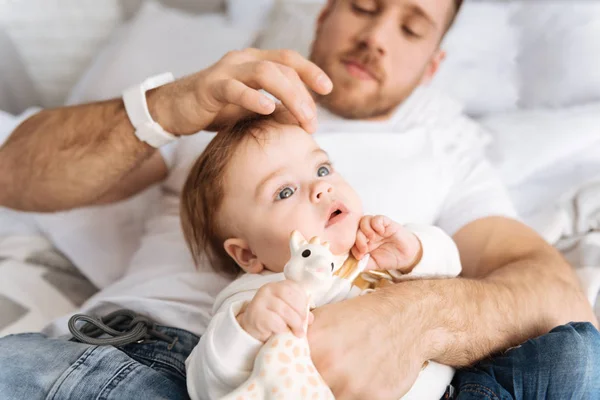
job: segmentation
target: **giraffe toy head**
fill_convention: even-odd
[[[306,336],[298,337],[289,331],[274,335],[263,345],[256,357],[252,374],[242,385],[220,400],[265,400],[306,399],[335,400],[333,394],[315,367],[311,359],[309,346]],[[293,231],[290,240],[291,257],[284,269],[285,277],[298,283],[306,292],[311,303],[310,307],[314,307],[313,299],[329,290],[333,283],[333,273],[336,259],[329,249],[328,243],[321,243],[317,236],[307,242],[299,232]]]
[[[299,231],[295,231],[291,233],[290,246],[291,256],[283,271],[286,278],[294,281],[301,285],[308,295],[313,298],[326,291],[330,288],[333,283],[333,271],[335,267],[335,257],[329,249],[329,243],[325,242],[321,243],[319,237],[313,237],[308,243]]]

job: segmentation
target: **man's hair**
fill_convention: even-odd
[[[447,30],[448,30],[452,27],[461,8],[463,3],[463,0],[453,0],[453,4],[454,8],[449,21]]]
[[[255,115],[245,118],[222,130],[216,135],[196,161],[190,171],[182,191],[180,210],[182,231],[195,263],[198,267],[203,261],[209,262],[214,270],[229,277],[236,276],[241,270],[232,258],[226,252],[223,245],[226,238],[219,221],[218,215],[224,200],[225,177],[227,168],[240,144],[250,136],[256,138],[258,134],[268,127],[273,125],[275,119],[274,115],[266,116]]]

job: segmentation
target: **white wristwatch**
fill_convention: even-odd
[[[131,87],[125,90],[122,96],[127,115],[135,129],[135,135],[142,141],[153,147],[158,148],[177,139],[173,134],[167,132],[156,122],[152,118],[147,106],[146,93],[147,91],[174,81],[174,76],[170,73],[164,73],[146,79],[143,83]]]

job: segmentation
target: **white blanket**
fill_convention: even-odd
[[[600,317],[600,303],[597,296],[600,291],[600,180],[588,183],[564,198],[555,211],[554,217],[556,230],[560,235],[555,245],[576,269],[590,302],[595,305],[596,314]]]
[[[8,334],[32,331],[40,331],[49,321],[74,311],[90,296],[96,292],[96,288],[80,274],[70,261],[54,248],[50,242],[42,236],[22,235],[0,236],[0,337]]]

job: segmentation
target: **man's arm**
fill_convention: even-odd
[[[0,149],[0,185],[1,189],[0,204],[11,208],[28,211],[53,211],[96,203],[103,195],[116,200],[123,198],[113,187],[135,169],[140,168],[145,176],[144,181],[150,184],[164,177],[167,170],[156,163],[142,165],[154,155],[155,149],[138,140],[130,123],[121,100],[113,100],[105,102],[41,111],[23,122],[12,134]]]
[[[431,293],[440,293],[431,297],[431,306],[437,308],[440,321],[448,320],[443,315],[453,315],[452,321],[436,326],[434,338],[442,350],[433,359],[442,363],[457,366],[468,365],[493,353],[521,343],[530,338],[546,333],[555,327],[573,321],[588,321],[597,326],[597,320],[572,268],[557,251],[532,230],[519,222],[502,217],[489,217],[472,222],[457,232],[454,237],[460,252],[463,266],[463,279],[452,281],[430,281]]]
[[[155,149],[138,140],[128,119],[122,100],[115,100],[42,111],[23,122],[10,136],[0,151],[0,206],[29,211],[55,211],[118,200],[138,192],[166,175],[165,166]],[[147,97],[148,107],[153,119],[167,131],[177,135],[189,135],[205,129],[216,129],[250,112],[264,114],[271,114],[277,105],[257,89],[263,89],[277,97],[307,131],[314,132],[316,125],[314,100],[305,86],[323,95],[332,91],[331,81],[321,69],[295,52],[248,49],[229,53],[210,68],[148,92]]]
[[[371,398],[376,399],[398,398],[410,389],[425,361],[430,360],[453,366],[464,366],[570,321],[586,321],[597,322],[571,268],[554,249],[535,233],[520,223],[503,217],[489,217],[474,221],[460,230],[454,237],[460,251],[463,264],[463,277],[458,279],[416,280],[389,286],[371,294],[315,309],[315,320],[309,332],[312,354],[317,367],[336,394],[336,398],[349,399]],[[374,368],[367,373],[358,373],[367,365]]]

